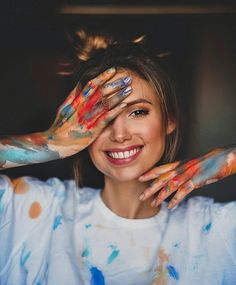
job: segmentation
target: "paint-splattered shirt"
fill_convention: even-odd
[[[44,182],[28,177],[21,178],[12,182],[5,176],[0,176],[0,285],[88,285],[172,285],[176,284],[187,285],[236,285],[236,202],[224,203],[213,203],[212,198],[194,197],[183,203],[174,210],[168,210],[163,202],[160,212],[152,218],[135,220],[122,218],[113,213],[102,201],[99,190],[85,188],[78,190],[73,180],[63,182],[55,178],[50,179]]]

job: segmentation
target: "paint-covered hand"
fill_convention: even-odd
[[[111,68],[89,82],[81,92],[79,88],[75,88],[59,109],[55,120],[51,128],[45,132],[41,132],[25,135],[0,137],[0,169],[15,167],[29,164],[40,163],[67,157],[76,153],[85,148],[94,141],[101,131],[106,127],[108,123],[121,113],[126,105],[123,101],[132,91],[131,85],[131,78],[128,76],[120,78],[116,80],[111,80],[116,73],[115,69]]]
[[[76,153],[85,148],[96,139],[99,134],[107,125],[111,121],[122,112],[122,107],[125,107],[125,103],[119,104],[132,92],[131,83],[131,77],[127,76],[111,81],[112,77],[116,74],[115,68],[111,68],[89,82],[82,90],[78,91],[79,87],[75,88],[66,100],[60,107],[57,113],[56,119],[52,126],[47,132],[48,138],[48,145],[59,152],[61,157],[66,157]]]
[[[139,199],[143,201],[149,198],[154,194],[156,198],[152,201],[151,206],[156,207],[162,203],[165,199],[173,193],[176,192],[174,196],[168,204],[168,208],[173,208],[188,194],[194,190],[208,184],[215,182],[228,176],[236,173],[236,147],[234,146],[224,148],[218,148],[205,154],[205,155],[199,157],[188,161],[170,163],[162,166],[156,167],[139,177],[139,180],[143,182],[153,180],[150,186],[140,195]]]

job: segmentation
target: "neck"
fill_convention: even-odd
[[[155,215],[160,211],[160,207],[156,208],[152,208],[150,205],[153,197],[145,201],[140,201],[138,198],[141,193],[148,187],[148,183],[142,183],[137,180],[134,180],[126,182],[122,182],[110,179],[109,177],[105,177],[105,186],[101,194],[102,199],[108,208],[110,208],[113,212],[122,217],[130,219],[138,219],[149,218]]]

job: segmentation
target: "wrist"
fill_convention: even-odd
[[[57,158],[62,159],[71,156],[79,152],[84,148],[81,143],[82,142],[78,139],[71,139],[66,135],[59,135],[59,133],[55,133],[50,129],[43,133],[43,137],[44,137],[46,142],[47,142],[48,149],[57,153],[59,157]]]

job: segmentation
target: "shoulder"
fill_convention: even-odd
[[[172,224],[176,224],[186,229],[188,233],[194,234],[194,238],[199,237],[205,237],[210,243],[214,243],[215,245],[220,243],[228,254],[231,257],[236,265],[236,255],[235,257],[236,249],[236,201],[229,202],[223,203],[214,202],[214,199],[206,197],[197,196],[188,199],[182,203],[175,209],[170,213],[170,219],[172,222]]]
[[[46,181],[43,181],[33,177],[22,177],[15,179],[11,179],[4,175],[0,175],[0,195],[1,203],[6,205],[12,200],[19,201],[23,201],[31,198],[38,199],[42,201],[48,201],[56,196],[60,197],[64,193],[68,190],[67,189],[73,188],[73,181],[61,181],[57,178],[51,178]]]
[[[213,198],[199,196],[195,196],[188,199],[184,201],[175,209],[174,209],[170,215],[174,218],[180,218],[185,220],[204,221],[208,221],[210,220],[215,223],[219,224],[224,223],[224,221],[232,226],[236,226],[236,221],[235,217],[236,213],[236,201],[227,202],[225,203],[221,203],[215,202]]]
[[[79,189],[76,185],[75,180],[67,180],[63,181],[57,178],[50,178],[45,181],[39,180],[38,178],[30,177],[22,177],[15,179],[11,179],[4,175],[0,175],[0,218],[8,209],[8,213],[9,212],[15,211],[20,212],[22,208],[29,208],[33,205],[39,208],[50,208],[54,204],[59,205],[63,208],[69,208],[73,206],[78,206],[78,204],[89,204],[93,199],[97,190],[87,187]]]

